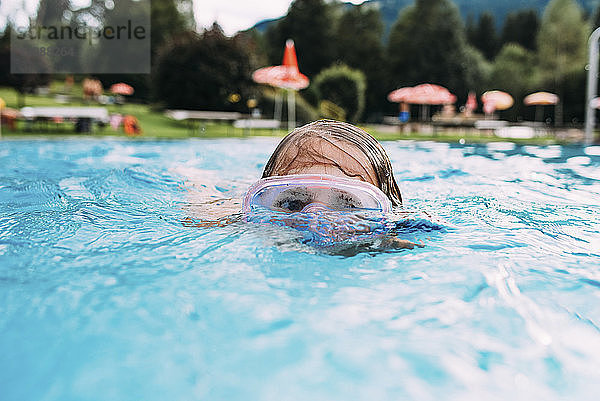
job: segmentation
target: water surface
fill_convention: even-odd
[[[0,392],[2,400],[400,400],[596,400],[600,372],[600,147],[518,146],[508,143],[460,145],[426,142],[385,142],[408,209],[419,212],[406,222],[405,237],[426,243],[425,248],[392,252],[359,252],[349,256],[332,254],[298,241],[290,230],[239,223],[202,229],[181,223],[195,213],[204,213],[198,204],[206,189],[237,198],[256,180],[278,140],[275,138],[130,142],[115,139],[47,140],[0,141]]]

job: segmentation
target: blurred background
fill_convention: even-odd
[[[402,110],[411,121],[435,121],[435,116],[475,115],[515,123],[528,121],[550,127],[582,128],[584,119],[588,36],[600,25],[600,2],[595,0],[377,0],[346,2],[334,0],[228,1],[156,0],[151,2],[151,74],[40,74],[16,75],[10,73],[10,38],[13,27],[19,24],[74,24],[91,17],[100,25],[116,4],[113,0],[42,0],[12,1],[2,0],[0,7],[0,96],[17,109],[28,105],[27,95],[46,94],[63,96],[66,104],[75,104],[85,97],[83,80],[99,81],[98,89],[87,94],[89,102],[109,98],[109,104],[114,102],[109,87],[123,82],[134,89],[125,94],[127,103],[149,105],[154,112],[170,109],[229,112],[268,119],[288,119],[286,101],[280,90],[295,90],[294,120],[300,123],[324,117],[370,124],[402,124]],[[308,86],[292,88],[258,81],[252,74],[263,67],[281,65],[288,39],[292,39],[297,57],[297,71],[308,78]],[[452,102],[415,103],[404,99],[392,100],[388,95],[397,88],[414,87],[421,84],[436,84],[453,94]],[[509,93],[514,101],[508,108],[494,107],[485,111],[481,94],[491,90]],[[542,91],[555,95],[557,99],[538,104],[523,102],[526,95]],[[126,9],[133,0],[122,0],[117,3]],[[144,118],[142,109],[136,109],[140,117]]]

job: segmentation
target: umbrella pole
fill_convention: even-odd
[[[282,99],[283,95],[281,89],[276,89],[275,100],[274,119],[280,122],[281,121],[282,109]]]
[[[541,107],[538,105],[536,105],[535,114],[535,121],[537,122],[538,120],[542,121],[543,119],[543,115],[540,119],[540,115]]]
[[[288,93],[288,130],[290,131],[294,129],[296,124],[295,117],[295,91],[293,90],[289,90]]]

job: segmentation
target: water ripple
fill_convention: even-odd
[[[426,245],[412,250],[389,251],[370,244],[337,249],[307,244],[300,232],[291,228],[245,223],[238,214],[222,219],[209,215],[210,209],[198,199],[214,188],[208,199],[238,197],[258,176],[277,143],[277,138],[132,142],[118,139],[58,141],[0,141],[0,355],[7,368],[0,371],[2,399],[163,399],[166,392],[172,399],[403,399],[434,400],[496,399],[595,400],[600,356],[600,311],[596,306],[600,285],[600,153],[597,146],[523,146],[505,143],[463,146],[425,142],[384,142],[406,202],[389,234]]]

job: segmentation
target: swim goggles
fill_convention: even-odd
[[[321,208],[337,211],[355,211],[366,210],[387,213],[391,211],[392,206],[390,200],[380,189],[369,183],[353,179],[327,175],[299,174],[297,175],[276,176],[261,179],[250,187],[243,200],[242,211],[247,215],[257,208],[265,208],[280,212],[294,213],[299,212],[314,212]]]

